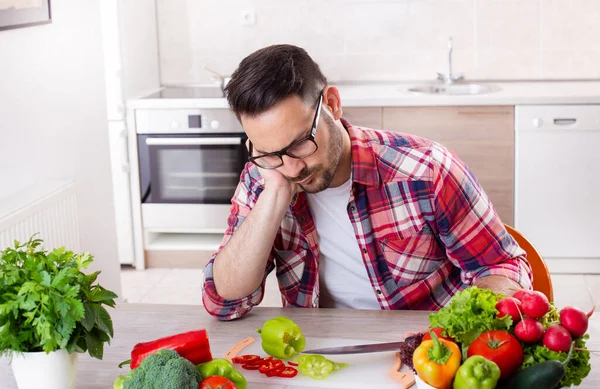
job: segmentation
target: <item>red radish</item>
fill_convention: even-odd
[[[521,314],[522,308],[521,303],[518,299],[511,297],[507,297],[502,299],[497,303],[495,307],[498,312],[498,317],[500,318],[505,316],[510,315],[514,323],[518,322],[521,318]]]
[[[512,297],[520,301],[522,301],[522,298],[524,294],[528,292],[527,290],[521,289],[514,293]]]
[[[543,325],[539,322],[533,319],[529,318],[525,318],[517,324],[515,328],[515,336],[521,341],[525,343],[536,343],[540,341],[544,335],[545,330]]]
[[[588,318],[585,312],[577,308],[573,307],[564,307],[560,312],[560,322],[563,327],[566,328],[573,337],[577,338],[583,335],[587,331],[588,325]]]
[[[521,301],[522,305],[522,310],[524,314],[531,318],[536,319],[541,317],[545,315],[549,310],[550,306],[549,302],[547,298],[543,293],[536,291],[527,291],[522,297]]]
[[[550,326],[546,331],[543,338],[542,342],[544,346],[553,351],[558,352],[568,352],[572,343],[572,339],[569,331],[560,325],[556,324]]]

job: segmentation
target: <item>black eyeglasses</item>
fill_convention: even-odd
[[[253,145],[251,141],[249,141],[249,156],[248,160],[258,166],[265,169],[274,169],[283,165],[282,155],[286,155],[292,158],[299,159],[305,158],[313,154],[318,150],[318,146],[315,140],[316,133],[321,111],[323,96],[323,91],[321,91],[318,102],[310,133],[309,135],[295,142],[281,150],[276,152],[268,153],[256,156],[253,156]]]

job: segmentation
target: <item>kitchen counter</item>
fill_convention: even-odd
[[[482,81],[476,83],[493,85],[501,88],[497,92],[475,95],[440,95],[412,92],[407,89],[417,86],[431,83],[415,81],[411,82],[344,83],[334,84],[339,88],[343,106],[348,107],[412,106],[451,106],[541,104],[600,104],[600,81],[554,81],[506,82],[488,82]],[[142,98],[128,101],[128,109],[189,108],[228,108],[227,101],[223,98]]]
[[[115,335],[111,346],[106,346],[104,358],[101,362],[86,355],[79,358],[79,370],[76,388],[81,389],[111,389],[115,377],[128,371],[116,367],[121,362],[129,358],[130,351],[137,342],[150,340],[164,336],[199,328],[207,328],[214,357],[219,357],[244,336],[240,334],[252,333],[255,328],[260,328],[267,319],[280,315],[286,315],[300,324],[306,337],[333,337],[351,339],[369,339],[375,341],[397,341],[404,332],[417,330],[426,326],[429,312],[417,311],[378,311],[331,309],[254,308],[252,312],[243,319],[230,322],[220,322],[210,316],[199,306],[175,306],[126,304],[111,312],[114,323]],[[600,355],[591,354],[592,371],[579,388],[600,388]],[[597,313],[591,319],[588,332],[592,335],[588,343],[589,350],[600,350],[600,318]],[[16,389],[16,385],[10,368],[6,359],[1,359],[0,364],[0,381],[3,389]],[[288,386],[249,383],[249,389],[258,388],[268,388],[290,389],[298,387],[291,382]]]

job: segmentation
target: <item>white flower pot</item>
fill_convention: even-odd
[[[18,389],[75,389],[75,385],[77,366],[77,353],[70,354],[65,350],[59,350],[47,354],[44,352],[33,352],[14,355],[11,363]]]

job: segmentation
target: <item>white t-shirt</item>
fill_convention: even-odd
[[[347,208],[352,182],[350,178],[345,184],[335,188],[330,188],[315,194],[307,194],[309,205],[316,226],[320,251],[319,266],[320,307],[335,308],[381,309],[368,276],[354,230],[348,215]]]

